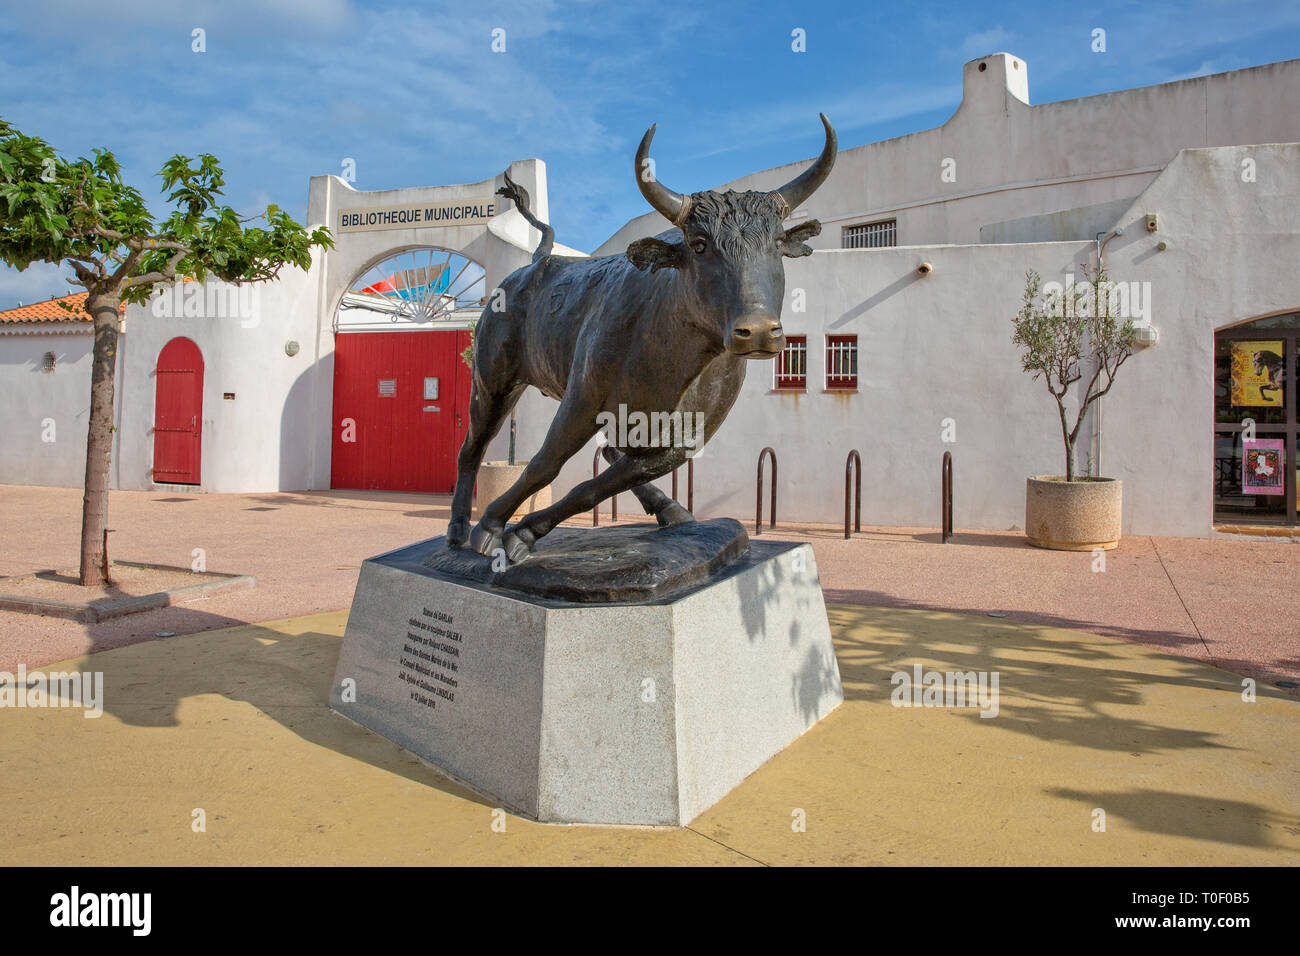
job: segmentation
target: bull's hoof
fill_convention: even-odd
[[[671,527],[694,521],[694,517],[679,502],[671,501],[656,513],[656,519],[660,527]]]
[[[475,526],[469,537],[470,547],[479,554],[491,557],[501,546],[501,538],[500,534],[487,529],[481,523]]]
[[[449,523],[446,535],[446,544],[452,548],[462,548],[469,538],[469,524],[467,518],[455,518]]]
[[[528,529],[518,526],[506,534],[503,543],[507,557],[512,564],[520,563],[529,557],[536,542],[536,537]]]

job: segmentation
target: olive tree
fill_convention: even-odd
[[[1136,336],[1131,319],[1117,316],[1117,290],[1101,262],[1095,270],[1084,270],[1083,281],[1076,282],[1072,275],[1063,287],[1057,282],[1045,288],[1038,273],[1027,271],[1021,311],[1012,319],[1014,326],[1012,341],[1022,349],[1021,364],[1033,381],[1042,378],[1057,404],[1065,455],[1065,480],[1076,481],[1076,442],[1089,408],[1109,392],[1119,368],[1132,353]],[[1068,395],[1073,384],[1086,378],[1072,426],[1069,422]]]
[[[65,159],[43,140],[24,134],[0,118],[0,260],[21,271],[35,261],[67,266],[73,272],[72,282],[88,291],[85,308],[92,321],[94,339],[80,556],[80,584],[91,585],[107,582],[109,566],[106,543],[107,491],[112,445],[114,392],[120,309],[124,303],[144,304],[157,287],[185,276],[201,282],[210,275],[229,283],[258,282],[274,278],[285,264],[308,269],[313,247],[333,247],[329,231],[320,227],[310,232],[273,204],[260,216],[241,219],[231,207],[217,204],[225,178],[215,157],[175,155],[165,162],[159,174],[169,211],[163,218],[154,218],[137,190],[123,181],[118,161],[108,150],[95,150],[93,158]]]

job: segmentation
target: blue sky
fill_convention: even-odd
[[[155,172],[172,153],[213,152],[227,171],[227,201],[247,215],[273,202],[303,218],[310,175],[341,172],[344,158],[355,159],[358,190],[475,181],[493,177],[513,160],[540,156],[548,165],[551,216],[560,242],[589,251],[645,207],[630,173],[635,145],[650,122],[660,123],[654,151],[664,180],[682,191],[706,188],[752,171],[813,156],[822,144],[817,111],[828,112],[846,148],[943,124],[961,101],[961,64],[982,54],[1007,50],[1028,62],[1031,102],[1041,103],[1300,57],[1300,3],[1265,0],[1062,3],[713,2],[708,0],[404,3],[319,0],[160,2],[156,0],[35,0],[0,13],[0,116],[73,156],[110,147],[147,199],[159,196]],[[22,275],[0,266],[0,308],[67,291],[64,269],[35,266]],[[1091,52],[1092,30],[1106,29],[1106,53]],[[505,29],[506,53],[491,52],[493,29]],[[191,51],[193,29],[206,30],[206,53]],[[791,32],[805,30],[807,52],[792,52]]]

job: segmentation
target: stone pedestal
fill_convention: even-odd
[[[706,582],[657,600],[592,604],[533,596],[446,574],[426,566],[445,541],[441,536],[365,561],[362,568],[331,695],[331,708],[396,742],[503,806],[545,822],[685,825],[842,702],[842,690],[812,549],[806,544],[759,542]]]

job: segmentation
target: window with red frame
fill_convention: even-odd
[[[826,386],[827,390],[838,389],[856,389],[858,384],[857,339],[857,335],[828,335],[826,341]]]
[[[776,358],[774,374],[774,389],[793,389],[802,390],[806,389],[807,371],[807,336],[794,336],[786,335],[786,346]]]

